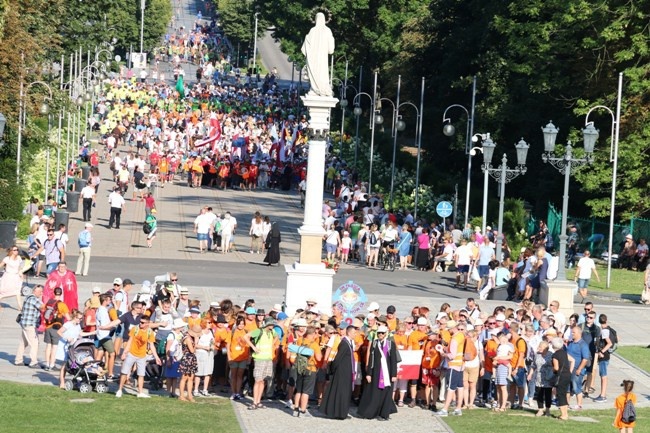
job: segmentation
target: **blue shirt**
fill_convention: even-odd
[[[582,338],[577,342],[573,341],[569,342],[566,349],[568,354],[575,360],[575,364],[573,372],[575,372],[584,358],[588,360],[592,357],[589,350],[589,346]],[[581,371],[584,372],[584,369]]]

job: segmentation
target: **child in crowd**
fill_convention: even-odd
[[[508,378],[512,379],[512,370],[510,362],[514,353],[514,347],[509,341],[508,334],[502,332],[497,335],[499,343],[496,354],[495,361],[497,365],[497,372],[496,379],[498,404],[494,411],[505,411],[508,397],[508,393],[507,389],[508,385]]]
[[[634,381],[628,380],[623,380],[623,393],[616,398],[615,402],[616,414],[612,425],[619,430],[620,433],[632,433],[635,426],[635,420],[627,423],[622,420],[625,406],[627,400],[631,400],[632,404],[636,406],[637,400],[636,395],[633,393]]]
[[[342,262],[344,263],[348,263],[348,258],[352,242],[352,238],[351,240],[348,230],[343,232],[343,237],[341,240],[341,254]]]

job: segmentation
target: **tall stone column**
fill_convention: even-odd
[[[311,134],[309,143],[307,173],[307,185],[305,203],[305,212],[302,226],[298,230],[301,237],[299,262],[284,267],[287,273],[287,285],[285,296],[287,311],[290,315],[297,309],[305,307],[305,301],[309,298],[313,298],[317,301],[320,308],[327,309],[331,306],[333,277],[335,273],[332,269],[326,269],[322,261],[322,239],[325,232],[322,226],[322,212],[325,158],[327,144],[326,140],[329,133],[330,111],[338,103],[338,99],[330,97],[309,95],[302,97],[304,105],[309,111],[309,127]]]

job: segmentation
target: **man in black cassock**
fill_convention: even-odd
[[[270,231],[267,235],[265,248],[267,249],[267,253],[264,259],[268,266],[279,263],[280,259],[280,247],[281,237],[280,230],[279,226],[277,222],[273,222]]]
[[[330,364],[331,380],[327,388],[319,410],[329,418],[338,419],[347,419],[354,385],[354,376],[356,369],[354,357],[354,339],[358,329],[353,325],[362,325],[358,319],[351,325],[347,325],[345,321],[341,321],[341,327],[346,326],[345,331],[346,335],[340,341],[335,358]]]
[[[368,385],[364,388],[357,413],[360,418],[371,419],[376,418],[383,421],[389,420],[390,414],[398,412],[393,399],[394,384],[397,380],[397,351],[395,343],[387,338],[388,328],[382,324],[377,330],[377,338],[372,342],[370,355],[366,369],[366,378]]]

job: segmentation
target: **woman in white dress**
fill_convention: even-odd
[[[0,267],[4,267],[4,273],[0,280],[0,300],[8,297],[15,296],[17,301],[17,306],[18,310],[22,310],[22,303],[21,290],[23,283],[23,276],[22,272],[23,266],[23,260],[19,255],[19,248],[15,245],[8,249],[8,255],[0,263]]]

